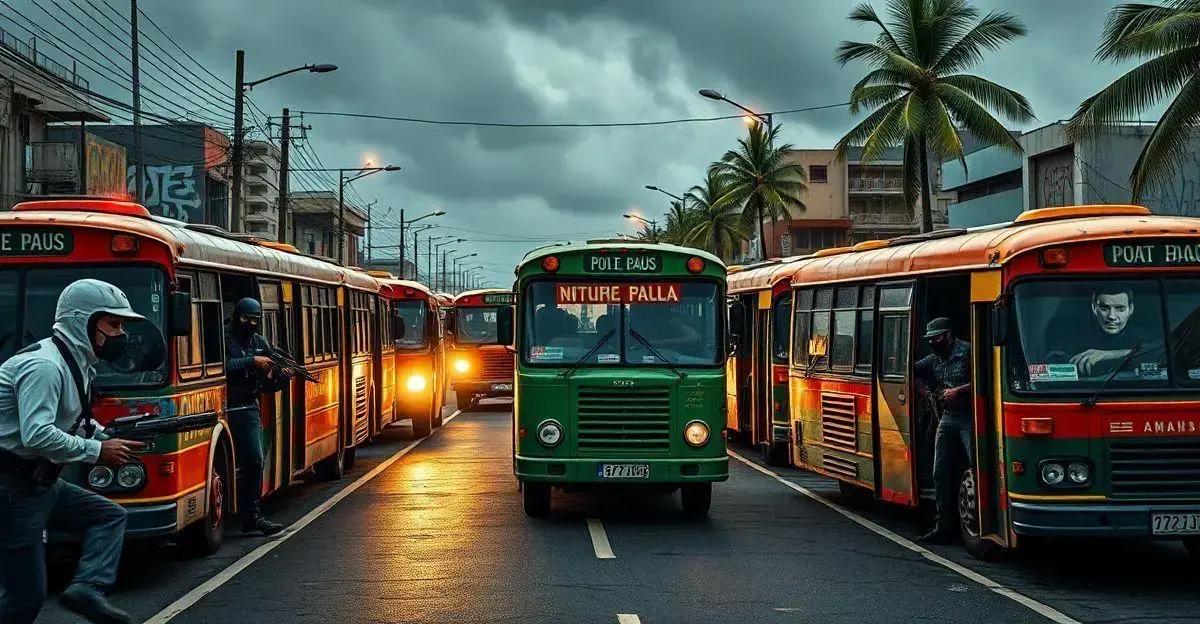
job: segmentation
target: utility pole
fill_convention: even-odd
[[[441,286],[438,290],[443,292],[447,291],[446,284],[447,280],[446,277],[446,261],[449,250],[447,250],[442,252],[441,265],[439,276],[441,282]]]
[[[419,232],[414,228],[413,239],[414,250],[413,257],[414,272],[413,281],[419,281],[419,259],[418,255],[419,249]],[[402,260],[405,252],[403,246],[400,251]]]
[[[372,251],[371,245],[372,237],[372,205],[376,202],[371,202],[367,204],[366,242],[367,246],[366,252],[367,258],[367,262],[368,268],[371,261]]]
[[[345,234],[344,195],[345,179],[344,172],[339,172],[339,187],[338,202],[339,210],[338,233],[338,262],[344,265],[345,261]]]
[[[279,235],[278,240],[283,243],[288,243],[288,178],[290,135],[290,111],[285,106],[282,110],[281,145],[280,168],[278,188],[279,196],[279,212],[278,216],[279,228]]]
[[[432,236],[427,239],[427,281],[433,282],[431,279],[432,275],[432,264],[431,260],[433,255],[433,238]]]
[[[135,202],[140,203],[144,202],[145,169],[141,125],[139,53],[140,48],[139,37],[137,0],[131,0],[131,61],[133,122],[134,134],[134,148],[136,161],[135,170]]]
[[[243,177],[242,166],[243,168],[244,102],[244,50],[237,50],[235,54],[235,84],[234,120],[231,162],[232,169],[231,176],[231,205],[229,230],[233,232],[241,232],[241,214],[242,200],[241,196]]]
[[[405,212],[403,207],[400,212],[399,245],[399,254],[400,260],[399,262],[401,274],[401,279],[406,279],[405,254]]]

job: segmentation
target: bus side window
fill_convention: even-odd
[[[812,370],[823,370],[828,368],[830,347],[830,323],[832,315],[833,288],[825,288],[817,291],[814,304],[814,311],[812,317],[810,348],[814,358],[811,364]]]
[[[874,337],[874,311],[875,289],[874,285],[863,285],[860,292],[856,339],[855,372],[868,375],[872,372]]]
[[[810,364],[808,353],[808,344],[810,339],[811,321],[811,310],[813,302],[813,291],[809,289],[796,291],[793,315],[793,339],[792,352],[793,362],[796,366],[807,368]]]
[[[198,299],[193,275],[179,275],[179,291],[193,295],[191,304],[190,313],[192,317],[191,332],[188,336],[179,336],[175,338],[177,359],[181,378],[185,380],[201,378],[203,373],[201,305]]]
[[[199,299],[200,317],[197,325],[201,327],[202,347],[202,355],[206,377],[218,376],[222,373],[225,359],[224,344],[223,345],[224,322],[218,277],[211,273],[200,273],[198,277],[199,289],[193,300]]]
[[[773,305],[774,309],[772,313],[773,335],[772,341],[773,347],[773,361],[777,364],[787,364],[789,355],[790,341],[791,316],[793,293],[785,292],[775,297]]]
[[[907,377],[908,363],[908,313],[881,315],[881,376],[902,380]]]

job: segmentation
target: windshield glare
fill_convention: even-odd
[[[498,307],[461,307],[456,310],[457,317],[456,342],[460,344],[495,344],[498,333]]]
[[[426,307],[424,301],[397,301],[396,306],[396,314],[402,319],[404,326],[404,335],[396,341],[401,348],[420,348],[426,346],[428,342],[426,327]]]
[[[163,383],[167,377],[162,329],[164,322],[164,273],[158,269],[147,267],[81,267],[26,270],[12,269],[0,270],[0,361],[6,360],[20,349],[50,335],[59,294],[72,282],[85,278],[99,279],[117,286],[127,295],[134,310],[146,317],[148,322],[129,322],[124,325],[129,338],[129,358],[116,364],[123,370],[136,369],[139,361],[153,361],[158,365],[146,372],[123,372],[102,361],[97,366],[97,384],[104,386],[151,385]]]
[[[1108,390],[1200,386],[1200,284],[1200,280],[1142,278],[1121,280],[1038,281],[1022,283],[1014,289],[1016,318],[1020,340],[1010,367],[1014,389],[1031,391],[1096,390],[1112,375]]]
[[[644,284],[643,290],[632,294],[641,302],[633,303],[617,294],[637,285],[600,285],[585,282],[571,283],[536,282],[530,285],[522,300],[526,302],[522,350],[527,361],[535,364],[570,365],[579,360],[608,335],[613,334],[582,364],[605,365],[611,364],[662,365],[664,358],[673,365],[711,365],[718,362],[717,285],[709,283]],[[664,300],[646,302],[643,295]],[[601,302],[607,297],[620,302],[615,303]],[[649,348],[634,336],[634,332],[648,344]]]

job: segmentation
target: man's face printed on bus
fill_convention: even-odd
[[[1117,293],[1099,293],[1093,297],[1092,310],[1096,321],[1105,334],[1114,335],[1120,334],[1125,328],[1134,311],[1134,306],[1127,292],[1123,292]]]

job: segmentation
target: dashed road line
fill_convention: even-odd
[[[617,614],[618,624],[641,624],[639,616],[635,614]]]
[[[757,464],[729,450],[730,456],[758,472],[771,478],[815,501],[820,503],[873,532],[901,546],[919,554],[928,560],[971,580],[1000,595],[1010,599],[1059,624],[1081,624],[1080,622],[1045,604],[1009,588],[981,574],[937,554],[902,536],[804,487],[785,479],[780,475]]]
[[[595,554],[598,559],[615,559],[615,555],[611,547],[602,523],[599,519],[591,518],[587,518],[587,524],[588,530],[591,538]]]
[[[381,473],[424,441],[430,439],[432,434],[414,441],[383,461],[370,471],[340,490],[320,505],[303,516],[274,538],[262,544],[181,597],[145,621],[145,624],[165,624],[237,575],[252,564],[285,542],[338,503]],[[443,427],[460,414],[462,410],[458,410],[443,420]]]

